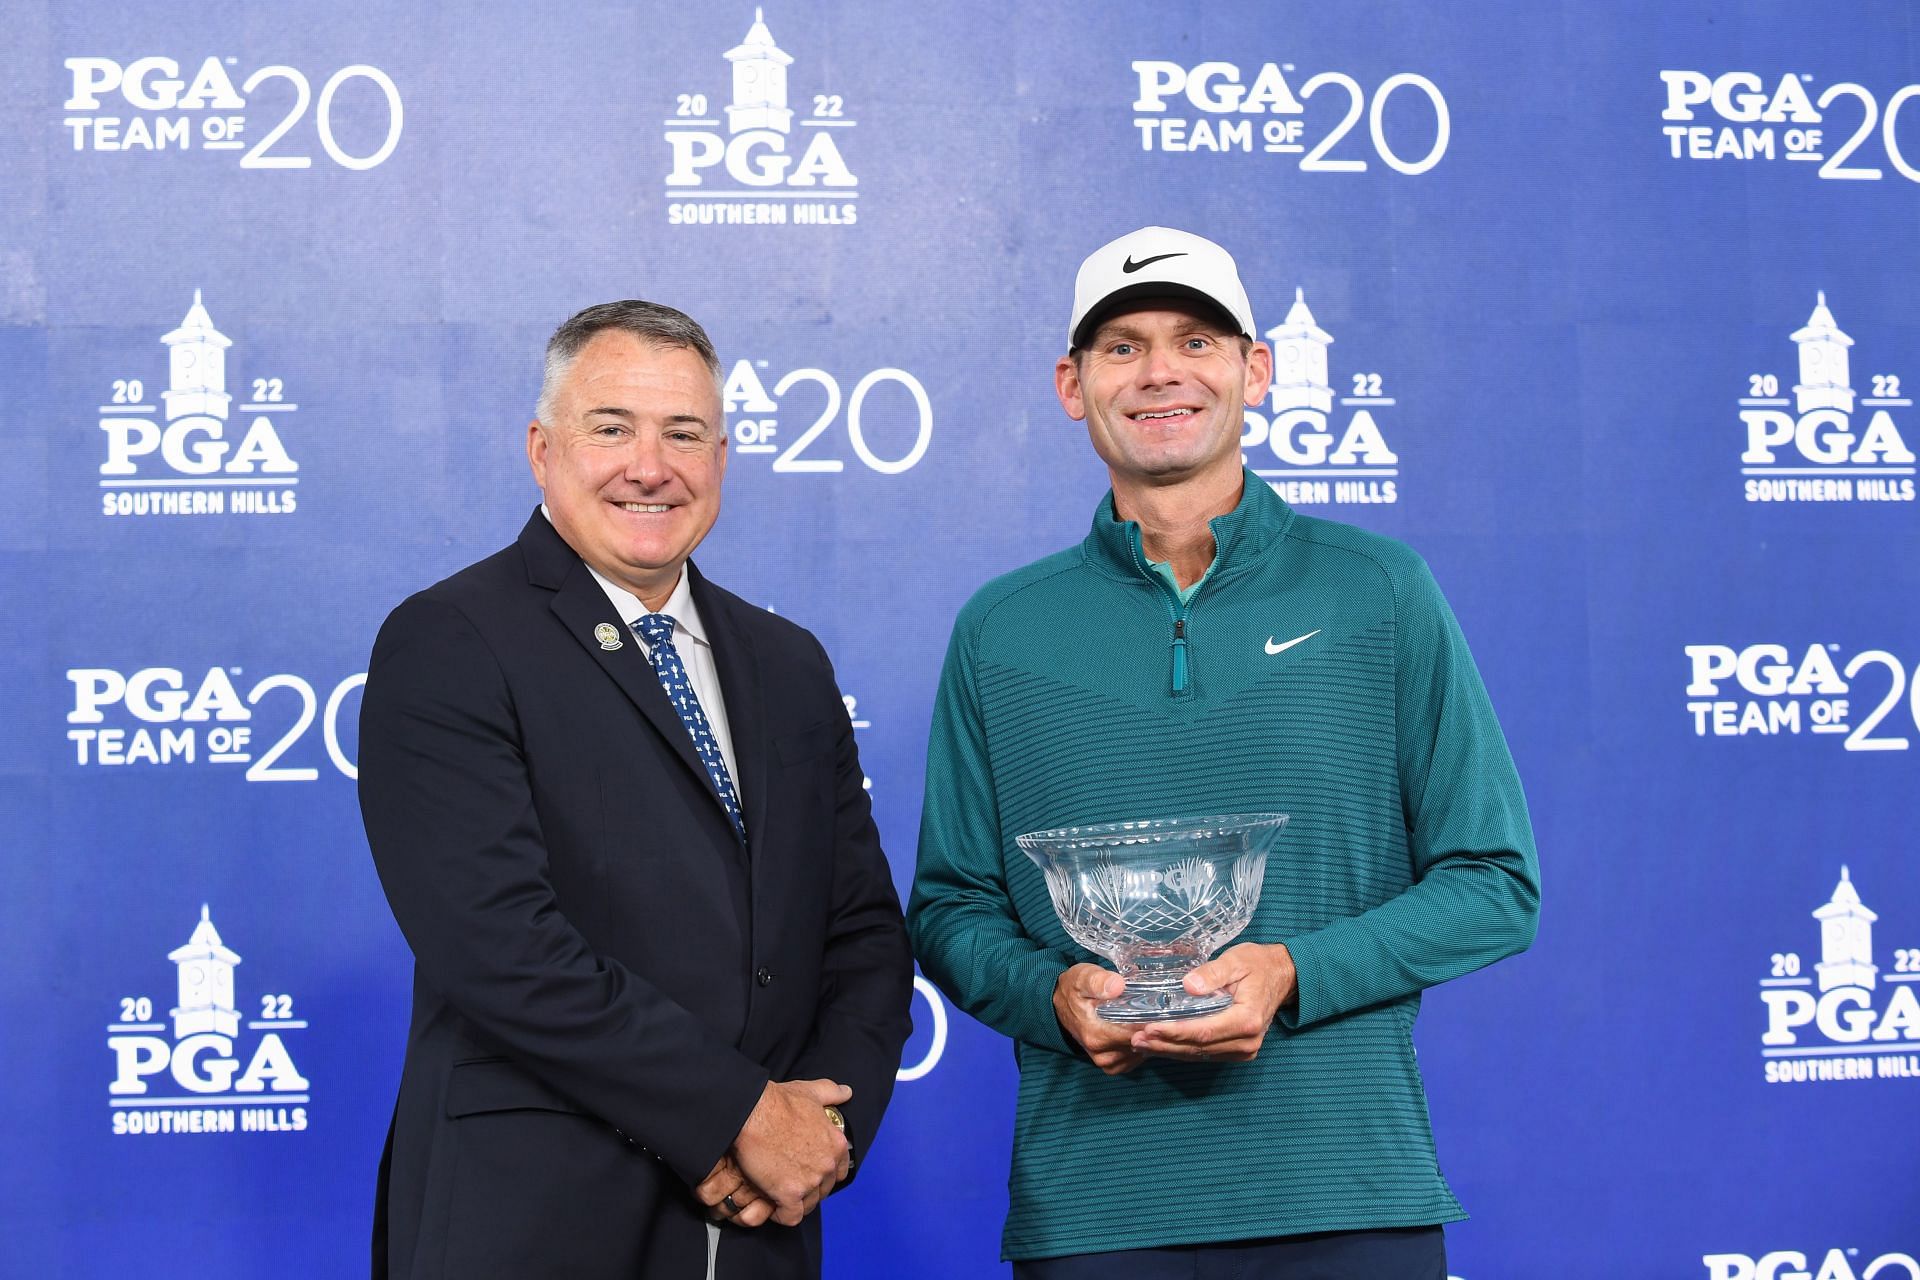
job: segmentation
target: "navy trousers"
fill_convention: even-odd
[[[1438,1226],[1412,1229],[1322,1233],[1211,1244],[1096,1253],[1013,1263],[1014,1280],[1447,1280],[1443,1230]]]

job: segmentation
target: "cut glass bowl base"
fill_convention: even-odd
[[[1171,986],[1130,984],[1121,996],[1098,1005],[1098,1013],[1103,1020],[1122,1023],[1139,1023],[1181,1020],[1205,1016],[1232,1007],[1232,997],[1224,993],[1196,996],[1190,994],[1177,982]]]

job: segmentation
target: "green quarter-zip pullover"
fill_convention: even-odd
[[[1297,514],[1250,472],[1236,509],[1211,521],[1216,559],[1186,600],[1144,558],[1137,524],[1117,520],[1109,493],[1082,544],[990,582],[966,604],[955,623],[934,710],[910,929],[923,970],[959,1007],[1015,1040],[1020,1079],[1004,1256],[1015,1259],[1326,1231],[1427,1225],[1465,1217],[1437,1165],[1411,1034],[1422,990],[1524,949],[1534,935],[1539,872],[1522,790],[1501,731],[1457,623],[1422,560],[1400,542]],[[1073,962],[1099,960],[1072,943],[1054,913],[1043,878],[1014,842],[1024,832],[1085,823],[1262,811],[1289,813],[1244,941],[1285,942],[1298,969],[1298,991],[1251,1064],[1156,1060],[1109,1078],[1065,1035],[1050,1005],[1056,978]]]

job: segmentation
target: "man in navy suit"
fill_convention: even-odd
[[[716,354],[700,325],[672,308],[629,300],[586,309],[554,333],[527,451],[544,499],[513,545],[403,602],[385,622],[374,647],[361,715],[361,806],[371,848],[393,912],[415,955],[413,1011],[396,1109],[380,1171],[374,1235],[374,1274],[401,1277],[812,1277],[820,1270],[819,1204],[872,1144],[908,1032],[912,966],[897,898],[871,816],[850,723],[825,653],[809,633],[710,584],[688,559],[716,520],[727,453]]]

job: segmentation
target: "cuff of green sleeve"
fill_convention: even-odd
[[[1033,973],[1028,986],[1027,1008],[1023,1016],[1027,1031],[1020,1038],[1038,1047],[1073,1056],[1084,1056],[1082,1048],[1067,1035],[1055,1012],[1052,999],[1060,975],[1071,967],[1069,962],[1053,953],[1034,957]]]
[[[1308,1026],[1329,1015],[1331,1011],[1325,1007],[1321,946],[1316,942],[1317,934],[1309,934],[1283,940],[1295,969],[1295,998],[1290,1004],[1283,1004],[1277,1012],[1275,1020],[1281,1027],[1289,1031]]]

